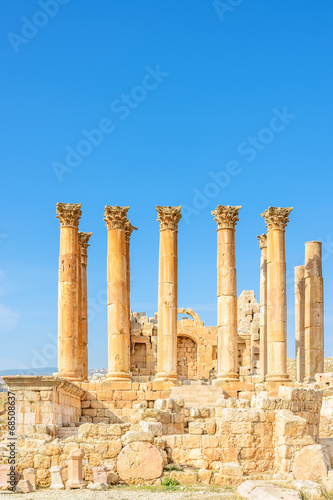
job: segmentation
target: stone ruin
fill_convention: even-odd
[[[159,484],[163,478],[173,479],[182,484],[242,485],[246,479],[261,480],[317,481],[329,483],[331,462],[333,458],[333,374],[323,374],[323,285],[320,242],[305,243],[305,265],[297,267],[295,272],[296,354],[297,381],[292,381],[287,372],[285,229],[291,209],[270,207],[263,214],[268,233],[258,237],[261,254],[260,277],[260,305],[251,291],[243,291],[237,301],[235,250],[235,228],[240,207],[220,206],[212,213],[217,223],[217,326],[206,326],[192,309],[179,309],[177,301],[177,236],[181,207],[157,207],[160,230],[158,311],[152,319],[141,313],[132,313],[130,306],[130,238],[134,228],[127,217],[129,207],[105,206],[105,219],[108,235],[107,276],[108,304],[108,372],[106,378],[88,380],[88,345],[87,250],[92,233],[81,233],[78,229],[82,206],[58,203],[57,213],[60,223],[59,295],[58,312],[58,376],[6,376],[4,381],[16,398],[17,452],[15,470],[18,491],[31,491],[36,487],[105,489],[114,484]],[[9,438],[4,428],[0,450],[0,488],[8,488],[6,476],[9,468],[4,450]],[[251,491],[257,486],[241,486]]]

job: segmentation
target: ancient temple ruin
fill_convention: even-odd
[[[269,207],[262,215],[268,232],[258,236],[258,272],[260,276],[259,304],[252,290],[237,294],[235,232],[241,206],[218,206],[212,213],[217,225],[217,326],[205,326],[195,310],[179,307],[177,293],[178,273],[177,239],[182,207],[156,206],[160,233],[158,291],[158,311],[151,319],[144,313],[130,311],[130,239],[135,228],[127,217],[129,207],[106,206],[104,214],[108,237],[107,266],[108,374],[100,380],[88,380],[88,350],[87,255],[92,233],[80,233],[81,204],[57,203],[57,217],[60,222],[58,329],[58,375],[51,377],[4,376],[7,387],[17,395],[17,416],[18,432],[24,435],[18,455],[18,471],[35,466],[38,484],[49,487],[51,480],[51,465],[63,467],[64,479],[68,479],[68,459],[71,463],[70,470],[86,457],[83,480],[79,468],[69,483],[82,485],[107,471],[109,484],[121,481],[129,483],[154,482],[167,473],[163,468],[171,464],[184,467],[195,467],[192,482],[207,482],[213,484],[238,484],[245,475],[265,474],[282,478],[315,479],[327,475],[329,446],[319,445],[320,421],[324,422],[321,437],[333,438],[333,420],[328,416],[333,387],[333,379],[324,374],[323,288],[321,242],[305,243],[305,263],[295,269],[295,325],[297,381],[292,381],[287,372],[287,329],[285,231],[292,208]],[[37,460],[27,444],[27,439],[42,440],[41,435],[48,435],[48,443],[59,437],[55,460],[52,450],[45,460]],[[128,463],[140,463],[154,456],[154,467],[138,473],[136,467],[126,468]],[[72,445],[69,450],[64,439],[70,437]],[[323,396],[325,413],[320,417]],[[92,471],[94,467],[106,468],[106,471]],[[94,447],[84,447],[85,439]],[[45,452],[42,444],[38,456]],[[71,453],[75,447],[82,451]]]

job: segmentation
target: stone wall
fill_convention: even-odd
[[[245,376],[250,374],[255,375],[259,373],[259,359],[260,325],[260,318],[259,305],[256,299],[253,291],[243,291],[238,298],[238,333],[239,337],[238,342],[239,358],[240,374]]]
[[[179,379],[208,379],[212,377],[212,369],[216,374],[217,362],[217,327],[204,325],[197,313],[190,308],[184,309],[180,308],[177,313],[185,316],[177,322],[177,334],[178,338],[177,361]],[[238,360],[240,368],[240,375],[246,376],[259,374],[259,342],[260,336],[259,307],[253,291],[243,291],[238,300]],[[154,317],[150,318],[144,313],[132,313],[131,318],[131,371],[133,376],[153,376],[156,372],[157,340],[158,318],[156,313]]]
[[[236,484],[245,474],[257,478],[259,473],[271,478],[276,473],[278,478],[314,479],[317,473],[325,476],[325,451],[319,444],[319,423],[322,395],[320,390],[285,387],[280,387],[278,397],[270,397],[267,392],[260,391],[250,399],[244,397],[221,399],[215,408],[185,408],[182,400],[156,399],[153,408],[149,407],[153,399],[136,404],[129,413],[126,423],[85,423],[78,428],[78,435],[62,440],[55,438],[56,426],[38,425],[26,425],[24,436],[18,438],[18,471],[31,467],[37,468],[37,478],[39,486],[48,486],[50,482],[50,468],[54,465],[64,466],[63,475],[66,480],[68,455],[71,450],[79,448],[84,449],[84,477],[87,483],[92,480],[92,469],[96,466],[107,466],[110,483],[122,482],[133,483],[152,482],[130,476],[122,477],[120,458],[131,451],[127,446],[132,442],[134,449],[141,450],[135,456],[139,459],[148,458],[139,454],[156,448],[165,468],[164,475],[174,476],[177,471],[184,480],[194,483],[200,481],[212,484]],[[136,443],[150,443],[140,446]],[[99,399],[90,399],[96,403]],[[304,459],[306,464],[304,473]]]
[[[142,403],[148,408],[153,408],[156,400],[162,398],[169,398],[171,390],[167,388],[167,384],[159,390],[155,387],[153,382],[142,383],[129,381],[119,382],[115,382],[106,380],[96,381],[97,382],[82,383],[82,388],[86,391],[82,403],[82,410],[81,417],[75,422],[87,423],[105,423],[110,424],[120,422],[128,422],[132,414],[136,413]]]
[[[9,387],[11,391],[15,393],[16,401],[16,430],[20,433],[24,433],[27,425],[34,424],[45,424],[61,426],[66,426],[73,422],[79,422],[81,415],[81,400],[86,392],[83,389],[65,379],[52,376],[40,377],[42,376],[7,376],[2,378]]]
[[[177,354],[177,372],[179,380],[186,380],[191,379],[195,380],[198,378],[197,345],[191,338],[178,335]]]

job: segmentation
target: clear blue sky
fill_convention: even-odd
[[[183,218],[179,225],[179,306],[195,308],[206,324],[216,324],[216,225],[210,212],[219,204],[243,205],[236,231],[238,292],[252,288],[259,299],[259,248],[256,236],[266,230],[260,214],[269,206],[294,206],[286,233],[288,282],[288,354],[294,355],[293,268],[304,263],[304,241],[318,240],[324,241],[325,313],[326,355],[333,355],[333,316],[332,101],[333,5],[327,1],[225,0],[225,8],[210,1],[59,0],[55,1],[7,0],[0,5],[1,107],[1,139],[2,191],[0,199],[0,370],[41,364],[56,365],[57,295],[59,224],[55,216],[55,202],[82,203],[81,231],[93,231],[89,253],[88,278],[90,306],[89,337],[90,368],[107,366],[106,256],[106,228],[103,219],[104,205],[130,205],[129,218],[140,229],[132,235],[132,309],[153,315],[157,308],[158,252],[159,236],[155,205],[183,205]],[[89,134],[99,126],[104,132]],[[81,151],[74,159],[72,149]],[[218,174],[220,186],[213,180]]]

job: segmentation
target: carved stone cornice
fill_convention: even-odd
[[[81,204],[56,203],[56,218],[58,218],[61,226],[68,226],[79,227],[79,220],[82,214],[81,208]]]
[[[60,389],[66,393],[74,395],[82,399],[86,391],[76,384],[66,379],[63,379],[56,376],[31,376],[17,375],[15,376],[10,376],[2,377],[4,381],[11,391],[16,392],[28,390],[31,391],[52,391],[54,390],[59,391]]]
[[[81,255],[87,256],[87,249],[89,245],[89,240],[93,233],[81,232],[79,232],[78,235],[79,239],[79,243],[81,252]]]
[[[108,230],[117,229],[125,229],[128,222],[127,213],[130,207],[110,206],[105,206],[105,210],[104,214],[105,216],[104,220],[106,224]]]
[[[261,215],[264,219],[266,224],[267,230],[277,229],[281,230],[285,230],[285,228],[289,220],[289,215],[293,208],[293,207],[282,208],[280,207],[270,207],[264,211]]]
[[[258,235],[257,237],[260,249],[267,248],[267,234],[265,233],[261,234],[263,235]]]
[[[137,228],[131,224],[132,223],[128,220],[125,227],[125,239],[126,243],[130,243],[130,239],[131,235],[134,230],[138,230],[138,228]]]
[[[178,229],[178,224],[182,216],[180,212],[181,210],[181,206],[174,207],[168,206],[156,206],[157,214],[158,212],[158,217],[157,221],[159,221],[160,225],[160,231],[167,229],[177,231]]]
[[[228,229],[235,229],[235,226],[238,220],[238,212],[243,206],[230,206],[218,205],[216,209],[211,212],[214,217],[215,221],[217,222],[217,226],[218,230],[227,228]]]

